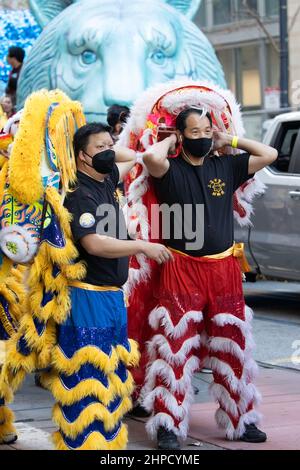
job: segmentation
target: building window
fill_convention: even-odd
[[[214,26],[219,26],[237,22],[240,20],[249,19],[253,19],[243,4],[244,0],[202,0],[201,4],[194,20],[197,25],[201,27],[206,27],[210,29]],[[247,0],[248,6],[254,11],[258,13],[263,17],[270,17],[279,16],[279,0]]]
[[[267,66],[267,86],[270,87],[278,87],[280,83],[280,55],[274,48],[271,44],[267,44],[266,48],[267,48],[266,54]]]
[[[207,7],[206,0],[202,0],[201,4],[198,10],[195,19],[194,17],[194,22],[200,27],[206,27],[207,25]]]
[[[266,15],[267,17],[274,16],[278,16],[279,14],[279,1],[275,0],[265,0],[265,7]]]
[[[252,18],[251,17],[249,14],[249,12],[243,3],[243,0],[237,0],[237,3],[238,19]],[[258,10],[258,0],[247,0],[247,4],[249,8],[253,11],[257,12]]]
[[[232,13],[232,1],[230,0],[213,0],[213,21],[214,25],[219,25],[231,23],[233,20]]]
[[[260,74],[258,56],[259,58],[259,48],[256,44],[252,46],[248,46],[240,48],[241,74],[241,89],[242,95],[241,99],[243,107],[260,107],[262,103]]]
[[[217,55],[222,65],[224,72],[227,84],[228,89],[230,89],[235,95],[236,93],[236,89],[235,58],[235,53],[234,49],[223,49],[225,50],[221,50],[217,51]]]

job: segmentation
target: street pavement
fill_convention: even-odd
[[[300,283],[279,282],[271,281],[259,281],[255,283],[245,283],[244,288],[246,303],[254,310],[253,331],[256,344],[255,357],[259,364],[286,367],[300,371]]]

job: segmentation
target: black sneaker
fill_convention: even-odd
[[[244,433],[240,438],[241,441],[252,443],[261,443],[266,441],[267,439],[267,435],[256,427],[255,424],[246,424],[245,427],[246,429]]]
[[[151,412],[148,412],[145,408],[138,404],[139,405],[134,406],[128,413],[128,417],[129,416],[144,418],[149,417],[151,416]]]
[[[157,445],[158,449],[167,450],[178,450],[180,449],[180,445],[176,436],[173,431],[170,431],[164,428],[165,427],[160,427],[157,432]]]

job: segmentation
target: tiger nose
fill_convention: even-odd
[[[132,64],[132,66],[128,66],[131,62],[129,58],[123,57],[119,60],[111,55],[106,61],[105,74],[103,84],[103,96],[105,105],[110,106],[114,104],[117,104],[130,107],[135,100],[145,88],[145,81],[142,64]]]

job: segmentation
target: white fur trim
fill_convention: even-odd
[[[226,388],[222,385],[217,383],[212,383],[210,386],[210,391],[213,397],[222,407],[224,409],[228,412],[233,416],[237,418],[239,417],[239,411],[237,405],[233,399],[231,398],[230,394]]]
[[[259,178],[259,177],[255,176],[255,177],[248,181],[246,186],[245,186],[242,191],[240,187],[237,191],[237,194],[244,200],[245,200],[250,203],[252,202],[255,197],[256,196],[264,194],[265,191],[267,187],[266,186]]]
[[[255,346],[252,335],[252,329],[250,324],[252,317],[248,316],[245,321],[240,319],[234,315],[229,313],[221,313],[214,316],[212,320],[216,325],[223,327],[227,325],[233,325],[239,328],[245,340],[245,351],[252,351]]]
[[[238,358],[242,366],[244,365],[245,360],[245,356],[244,352],[237,343],[233,340],[228,338],[218,337],[214,337],[209,339],[209,347],[211,351],[217,351],[231,354],[235,357]]]
[[[235,433],[235,439],[238,439],[244,434],[245,430],[245,424],[258,424],[260,423],[262,419],[262,415],[255,410],[250,410],[250,411],[244,414],[240,417],[239,423]]]
[[[14,136],[15,136],[18,130],[20,121],[22,116],[23,110],[22,108],[20,111],[19,111],[10,118],[6,123],[3,129],[3,132],[6,134],[10,134]]]
[[[243,320],[240,319],[234,315],[229,313],[222,313],[215,315],[212,319],[212,321],[217,325],[223,327],[227,325],[233,325],[238,327],[243,335],[243,337],[246,337],[249,331],[249,327],[247,323]]]
[[[149,277],[151,273],[151,268],[149,262],[145,256],[141,254],[136,255],[137,260],[140,266],[140,269],[132,268],[129,269],[129,274],[128,279],[123,288],[125,296],[129,297],[135,287],[141,282],[146,281]]]
[[[192,378],[195,371],[199,369],[200,365],[199,359],[195,356],[191,356],[187,361],[183,368],[183,372],[181,378],[177,379],[175,376],[173,368],[163,359],[158,359],[154,361],[148,369],[146,374],[145,383],[141,393],[146,396],[155,388],[155,385],[157,376],[161,377],[166,385],[169,387],[172,393],[178,392],[179,393],[184,393],[191,384]]]
[[[256,378],[259,372],[258,366],[254,359],[252,357],[248,359],[247,359],[244,366],[244,372],[243,377],[245,376],[246,381],[252,380]]]
[[[203,315],[201,311],[190,311],[185,313],[175,327],[168,311],[165,307],[161,306],[156,308],[150,313],[149,320],[149,325],[155,330],[157,330],[161,324],[164,328],[166,335],[172,338],[176,339],[184,335],[188,328],[189,321],[193,321],[196,323],[201,323],[203,320]]]
[[[230,365],[223,361],[215,357],[210,357],[207,362],[208,366],[214,371],[223,376],[225,381],[227,382],[231,390],[235,393],[239,393],[240,389],[240,383],[239,379],[235,376],[234,372]]]
[[[227,413],[223,409],[219,408],[215,413],[215,417],[217,424],[220,428],[225,430],[226,435],[227,439],[232,440],[234,440],[235,433],[235,429],[231,420]]]
[[[253,226],[250,220],[250,218],[253,212],[253,208],[251,204],[237,196],[238,201],[239,205],[241,205],[244,210],[246,214],[245,216],[241,217],[238,212],[234,209],[234,217],[241,227],[249,226]]]
[[[134,206],[130,206],[126,204],[123,209],[123,212],[127,227],[128,232],[131,237],[135,239],[138,238],[148,241],[149,237],[149,232],[148,213],[146,206],[142,204],[134,204]],[[139,224],[140,228],[140,231],[137,230]],[[141,220],[144,222],[141,224]]]
[[[254,211],[252,204],[253,199],[257,196],[262,194],[265,192],[266,186],[257,178],[259,177],[255,177],[249,181],[247,185],[243,189],[239,187],[235,194],[239,204],[242,206],[246,213],[245,217],[241,217],[238,212],[234,210],[234,216],[237,221],[241,227],[248,226],[252,226],[250,218]]]
[[[156,438],[157,431],[159,427],[163,427],[169,431],[173,431],[175,435],[182,439],[186,439],[187,435],[188,425],[188,420],[186,419],[180,423],[178,429],[175,425],[173,418],[169,415],[165,413],[158,413],[149,419],[146,424],[146,430],[148,434],[152,439]]]
[[[253,403],[254,406],[261,404],[261,396],[253,383],[246,384],[243,375],[240,380],[235,376],[234,372],[229,365],[221,361],[216,358],[210,358],[208,363],[212,369],[218,373],[223,376],[230,390],[235,393],[239,394],[239,399],[237,403],[238,408],[241,413],[245,413],[250,403]]]
[[[252,410],[245,414],[241,416],[238,425],[236,429],[234,428],[233,424],[228,415],[225,411],[220,408],[216,412],[215,416],[217,423],[221,428],[225,429],[227,439],[232,440],[238,440],[244,434],[245,430],[245,424],[258,424],[261,420],[261,415],[254,410]]]
[[[156,434],[159,427],[163,427],[169,431],[174,431],[175,426],[173,418],[169,415],[165,413],[159,413],[149,419],[148,420],[145,427],[148,434],[151,438],[151,439],[155,439],[156,438]]]
[[[246,322],[251,323],[253,319],[253,311],[250,307],[246,305],[245,308],[245,316]]]
[[[226,363],[214,357],[210,357],[208,361],[209,367],[223,377],[232,392],[238,394],[240,398],[238,404],[239,408],[242,413],[246,410],[250,403],[252,402],[257,405],[261,402],[261,397],[255,386],[251,383],[247,384],[245,381],[244,376],[239,380],[235,375],[231,367]]]
[[[135,203],[142,203],[141,199],[148,189],[149,184],[148,182],[148,178],[149,174],[148,171],[144,165],[141,173],[130,185],[128,191],[127,200],[129,204],[134,202]]]
[[[188,355],[193,348],[199,348],[201,343],[200,342],[200,335],[197,334],[193,337],[187,339],[182,345],[179,351],[178,350],[175,354],[172,350],[167,340],[163,335],[159,334],[154,336],[151,341],[149,341],[147,345],[147,349],[149,356],[151,362],[157,358],[157,349],[162,359],[163,357],[169,364],[174,365],[181,365],[186,362]]]
[[[258,391],[254,384],[250,383],[247,386],[246,384],[242,394],[241,395],[238,403],[238,407],[242,415],[243,414],[244,414],[249,406],[250,402],[251,403],[255,406],[257,406],[261,403],[262,399],[261,395]]]
[[[158,398],[164,401],[166,407],[175,418],[179,420],[184,420],[188,416],[191,403],[193,402],[194,394],[192,386],[187,389],[185,394],[184,399],[180,406],[172,393],[166,388],[162,386],[157,386],[153,391],[143,398],[142,403],[146,410],[153,411],[155,399]]]
[[[147,116],[151,111],[155,103],[164,95],[178,88],[190,86],[203,86],[209,88],[214,92],[227,101],[232,111],[232,121],[235,132],[240,137],[244,135],[244,129],[241,115],[240,108],[233,94],[229,90],[225,90],[218,86],[208,81],[195,81],[187,79],[180,79],[156,85],[143,92],[138,100],[134,104],[131,109],[131,114],[123,131],[120,137],[120,145],[129,145],[130,131],[132,131],[137,134],[144,129]],[[198,92],[194,95],[196,100],[193,104],[201,105],[202,99],[211,92]],[[190,90],[186,90],[189,97],[190,95]]]

